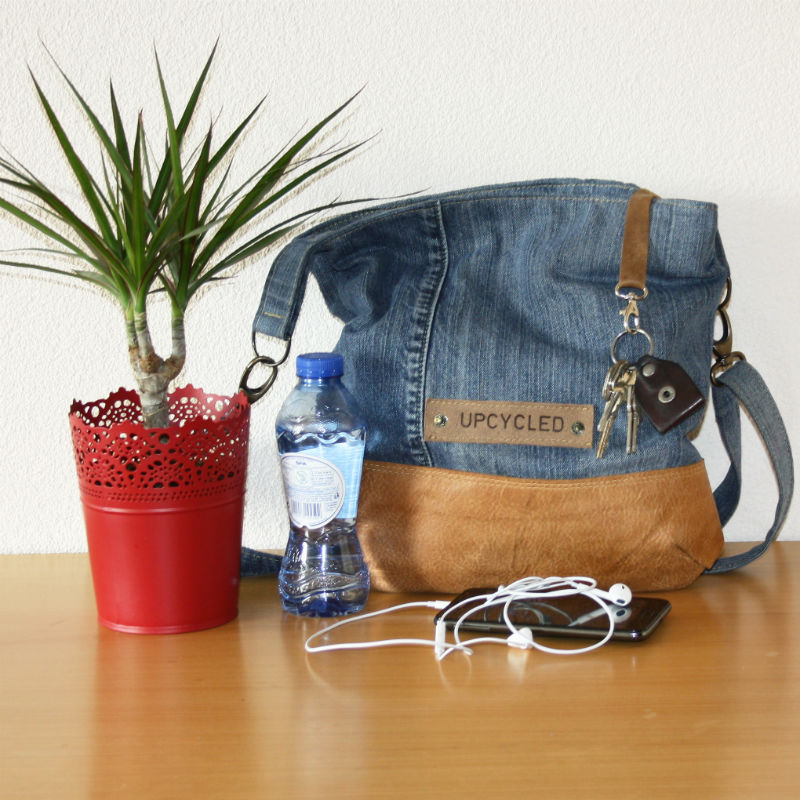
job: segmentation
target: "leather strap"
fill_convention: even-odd
[[[646,289],[650,225],[650,209],[652,201],[659,196],[646,189],[638,189],[630,198],[627,208],[623,239],[619,279],[617,289],[632,288],[642,291]]]

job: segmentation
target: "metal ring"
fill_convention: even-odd
[[[291,336],[286,340],[286,346],[283,354],[278,361],[273,361],[274,366],[280,366],[287,360],[291,347]],[[256,342],[256,330],[253,328],[251,336],[251,341],[254,353],[256,357],[262,357],[258,350]]]
[[[613,363],[616,364],[620,362],[616,355],[616,349],[619,342],[624,336],[640,334],[644,335],[647,341],[649,346],[647,355],[652,356],[654,353],[654,341],[652,337],[648,332],[641,328],[636,328],[629,330],[623,330],[614,340],[611,347],[611,355]]]

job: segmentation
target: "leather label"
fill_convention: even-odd
[[[495,444],[518,444],[554,447],[591,448],[594,428],[594,405],[541,403],[537,402],[503,402],[429,398],[426,402],[424,420],[424,441]]]

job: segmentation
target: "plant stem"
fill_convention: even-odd
[[[181,371],[185,363],[186,353],[184,319],[183,311],[175,306],[173,306],[172,315],[172,333],[171,354],[166,363],[168,369],[170,373],[170,381],[176,377]]]
[[[183,315],[178,309],[173,309],[172,322],[172,353],[166,361],[155,352],[149,330],[146,310],[138,310],[126,315],[130,360],[140,397],[144,425],[148,428],[165,428],[170,426],[168,391],[170,383],[179,373],[185,361],[185,339]]]

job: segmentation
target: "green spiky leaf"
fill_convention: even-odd
[[[280,150],[232,190],[226,188],[237,146],[249,131],[265,101],[259,100],[215,149],[214,123],[194,146],[186,143],[217,49],[215,44],[182,108],[173,106],[157,52],[155,63],[162,103],[164,132],[158,139],[148,139],[143,118],[137,117],[134,136],[128,138],[113,83],[109,83],[110,123],[104,123],[60,66],[55,66],[87,120],[87,131],[99,140],[101,165],[94,175],[75,145],[78,138],[69,134],[35,76],[31,73],[34,89],[64,160],[80,189],[79,203],[69,201],[46,186],[31,170],[12,159],[0,158],[0,209],[52,247],[29,249],[29,259],[2,259],[2,265],[68,276],[101,287],[115,297],[123,310],[135,371],[181,368],[182,351],[162,360],[153,353],[147,321],[147,297],[155,291],[167,292],[172,308],[174,346],[182,347],[182,321],[188,304],[199,288],[217,283],[235,266],[263,252],[315,214],[355,201],[335,201],[276,221],[269,218],[280,203],[303,189],[313,179],[337,165],[364,143],[313,153],[313,145],[353,101],[356,94]],[[163,155],[156,157],[147,141],[164,140]],[[76,263],[75,269],[64,269],[50,262],[67,257]]]

